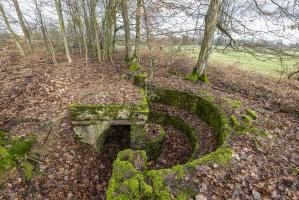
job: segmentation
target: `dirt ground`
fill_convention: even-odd
[[[127,141],[123,138],[112,138],[111,141],[122,141],[118,147],[106,154],[107,158],[99,158],[95,151],[89,147],[78,142],[75,138],[67,117],[67,105],[71,102],[96,103],[135,103],[139,100],[138,91],[130,82],[122,78],[123,72],[129,67],[121,61],[120,56],[114,58],[114,63],[107,62],[100,64],[90,58],[89,64],[84,64],[84,59],[79,56],[72,56],[77,58],[73,64],[66,64],[62,54],[58,56],[59,66],[55,67],[51,64],[51,60],[40,54],[36,54],[23,58],[13,54],[0,56],[0,127],[15,135],[23,135],[29,132],[37,134],[38,144],[32,149],[40,155],[39,172],[31,181],[24,181],[21,174],[16,174],[14,178],[1,185],[0,199],[104,199],[107,182],[101,180],[108,180],[111,172],[111,158],[117,154],[113,150],[125,148]],[[268,77],[246,71],[240,70],[233,66],[228,67],[220,66],[210,66],[208,73],[210,78],[211,84],[195,84],[184,80],[184,76],[170,75],[169,69],[174,68],[184,75],[188,71],[186,66],[192,66],[193,62],[180,56],[173,59],[173,55],[159,56],[160,52],[156,52],[154,63],[154,74],[151,80],[152,84],[194,92],[203,88],[215,94],[225,96],[242,101],[244,106],[252,108],[257,111],[261,119],[257,125],[270,131],[272,139],[268,140],[254,136],[249,133],[238,137],[231,145],[239,156],[238,164],[229,169],[217,165],[201,167],[193,179],[200,189],[201,193],[197,195],[197,199],[205,198],[212,199],[299,199],[299,177],[298,173],[299,161],[299,118],[296,113],[299,109],[299,82],[285,80],[278,82],[276,77]],[[142,62],[143,67],[148,66],[148,55],[144,54]],[[117,145],[112,142],[110,146]]]

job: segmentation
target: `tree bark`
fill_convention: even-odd
[[[126,51],[125,60],[129,62],[130,60],[131,62],[131,56],[132,58],[131,52],[132,48],[131,47],[131,38],[130,27],[128,15],[127,0],[121,0],[122,14],[123,21],[124,25],[125,35]]]
[[[196,66],[194,67],[193,71],[190,76],[186,79],[188,79],[192,81],[196,81],[200,80],[204,82],[208,82],[206,75],[204,74],[209,56],[213,44],[215,29],[216,31],[218,21],[219,19],[219,10],[221,6],[222,2],[222,0],[211,0],[209,6],[208,10],[205,17],[205,29],[204,36],[202,41],[201,48]]]
[[[33,49],[33,47],[30,34],[29,31],[26,26],[24,20],[23,16],[21,11],[17,0],[12,0],[13,3],[17,14],[20,25],[25,37],[25,39],[27,43],[28,47],[29,46],[31,52]]]
[[[141,8],[142,4],[141,0],[137,0],[136,17],[136,31],[135,46],[135,50],[134,55],[133,57],[137,59],[137,63],[139,59],[139,52],[141,36]]]
[[[97,58],[100,63],[102,60],[101,49],[99,36],[98,29],[98,24],[96,14],[96,5],[98,1],[96,0],[92,0],[91,5],[91,18],[93,25],[92,23],[93,27],[93,30],[96,42],[96,48]]]
[[[72,63],[72,59],[70,55],[69,44],[68,40],[66,35],[64,22],[63,17],[62,11],[61,0],[54,0],[55,2],[56,9],[59,21],[59,23],[62,34],[64,42],[64,45],[66,53],[67,59],[69,63]]]
[[[115,11],[115,0],[107,0],[107,5],[105,13],[104,26],[104,37],[103,35],[104,40],[103,54],[103,59],[106,59],[108,55],[110,57],[113,51],[113,42],[114,24],[115,24],[114,21],[115,17],[113,16],[116,14]]]
[[[25,55],[25,53],[20,43],[19,43],[17,34],[13,31],[10,25],[7,17],[5,13],[2,5],[0,3],[0,12],[3,18],[7,28],[13,39],[15,43],[19,49],[22,55]]]

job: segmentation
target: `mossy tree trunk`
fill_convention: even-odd
[[[0,3],[0,12],[4,20],[6,26],[13,39],[15,43],[19,49],[22,55],[25,55],[25,53],[19,41],[19,39],[17,35],[13,30],[10,25],[7,17],[5,13],[2,5]]]
[[[205,74],[205,70],[207,65],[207,63],[212,46],[213,45],[214,35],[217,25],[219,17],[219,12],[222,2],[222,0],[211,0],[209,6],[208,10],[205,17],[205,29],[204,36],[202,41],[201,48],[198,59],[197,63],[192,72],[188,77],[187,79],[191,80],[192,81],[198,81],[200,80],[204,82],[207,82],[208,80]]]
[[[121,0],[122,15],[124,27],[125,34],[126,52],[125,59],[126,61],[130,61],[132,56],[131,53],[131,38],[130,25],[128,15],[127,0]]]
[[[72,63],[72,59],[70,55],[70,52],[68,39],[66,34],[64,22],[63,18],[62,9],[61,0],[54,0],[55,2],[56,9],[58,17],[60,28],[63,38],[65,50],[68,62],[71,63]]]
[[[12,0],[13,3],[17,14],[20,25],[25,37],[25,39],[27,43],[28,47],[29,46],[31,52],[33,49],[33,47],[30,34],[29,31],[26,26],[24,20],[23,15],[20,9],[19,4],[17,0]]]

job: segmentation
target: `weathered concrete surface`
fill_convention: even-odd
[[[132,124],[131,127],[131,134],[130,136],[131,148],[135,150],[144,150],[147,154],[149,159],[151,160],[156,158],[160,155],[162,148],[163,142],[166,136],[166,134],[164,130],[161,126],[157,124],[155,125],[158,130],[158,134],[156,135],[152,135],[149,124],[143,125]]]
[[[81,140],[83,142],[89,144],[93,147],[99,152],[103,151],[105,139],[109,131],[111,125],[136,125],[140,130],[144,128],[148,118],[149,110],[147,101],[144,90],[142,88],[140,91],[141,99],[139,103],[134,105],[125,104],[117,105],[98,105],[84,104],[74,103],[69,105],[70,117],[72,125],[73,124],[75,133]]]
[[[97,124],[87,125],[79,126],[75,126],[74,129],[75,134],[80,138],[82,142],[89,144],[93,147],[98,151],[101,152],[103,148],[106,136],[109,131],[110,127],[110,125],[108,121],[102,121],[104,122],[100,122]]]

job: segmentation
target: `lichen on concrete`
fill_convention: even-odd
[[[144,90],[140,88],[140,92],[141,100],[136,104],[110,104],[106,105],[96,104],[87,104],[73,103],[69,105],[70,116],[72,121],[85,121],[118,120],[132,120],[132,119],[136,120],[140,119],[141,120],[146,120],[149,111],[147,102]]]

